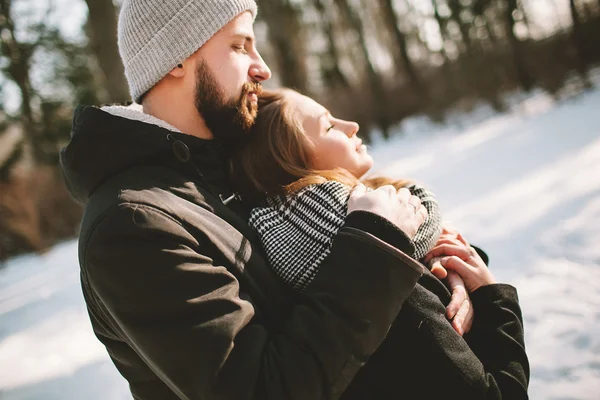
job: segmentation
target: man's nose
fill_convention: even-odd
[[[270,79],[271,75],[271,71],[258,52],[256,52],[256,58],[254,62],[249,71],[249,75],[254,81],[261,82]]]

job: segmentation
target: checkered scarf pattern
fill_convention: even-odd
[[[347,206],[351,188],[339,182],[329,181],[324,183],[307,186],[295,195],[270,197],[262,207],[255,208],[251,211],[249,223],[257,232],[262,242],[272,268],[281,279],[298,291],[303,291],[316,275],[324,259],[329,255],[335,236],[344,223],[347,212]],[[419,197],[428,212],[428,216],[417,232],[413,241],[415,248],[415,258],[420,259],[435,245],[441,233],[441,218],[438,205],[432,193],[417,184],[408,187],[412,194]]]

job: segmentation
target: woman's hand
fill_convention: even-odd
[[[479,255],[460,234],[454,231],[444,228],[442,235],[433,249],[429,252],[425,258],[425,262],[433,261],[438,263],[446,270],[453,271],[457,273],[464,282],[468,292],[471,293],[480,287],[491,284],[496,283],[496,280]],[[439,265],[435,274],[439,277],[444,274],[439,272]]]
[[[408,189],[404,188],[397,190],[392,185],[385,185],[371,191],[367,191],[364,185],[360,184],[355,187],[350,196],[348,204],[348,214],[354,211],[361,210],[371,212],[387,219],[394,224],[406,234],[409,238],[413,239],[418,229],[423,223],[427,217],[427,210],[421,203],[419,197],[412,195]]]
[[[445,281],[449,287],[451,292],[451,298],[450,302],[446,308],[446,316],[451,322],[451,324],[457,333],[461,336],[470,331],[474,320],[474,309],[463,280],[458,274],[452,271],[449,271]]]
[[[446,308],[446,316],[457,333],[462,336],[470,331],[474,321],[474,309],[464,282],[462,278],[455,272],[446,270],[441,263],[442,257],[435,257],[428,255],[425,260],[429,265],[432,273],[439,279],[445,281],[451,292],[451,298],[450,302]],[[436,246],[444,244],[452,244],[468,246],[466,240],[454,229],[444,226],[441,235],[436,244]]]
[[[429,262],[430,269],[434,276],[445,282],[451,292],[451,298],[446,310],[446,316],[451,322],[451,324],[457,333],[461,336],[470,331],[474,321],[474,309],[464,282],[460,276],[456,272],[448,271],[442,266],[440,261],[443,257],[434,257]]]

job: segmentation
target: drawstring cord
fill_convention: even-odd
[[[242,197],[236,192],[234,192],[230,197],[226,198],[225,198],[220,194],[219,193],[219,197],[223,204],[226,205],[232,201],[235,200],[242,202]]]

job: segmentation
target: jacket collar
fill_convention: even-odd
[[[100,109],[114,116],[125,118],[131,120],[143,122],[147,124],[158,126],[173,132],[182,133],[179,129],[164,121],[149,114],[144,113],[141,106],[135,103],[129,106],[120,106],[116,105],[112,106],[105,106]]]
[[[60,162],[67,186],[73,197],[85,205],[96,188],[109,178],[129,168],[144,165],[160,165],[175,169],[190,175],[190,179],[198,178],[204,181],[208,190],[221,197],[230,197],[232,193],[227,172],[228,158],[220,144],[213,140],[206,140],[182,133],[165,122],[129,107],[108,107],[103,109],[87,106],[79,106],[75,109],[70,143],[60,153]]]

